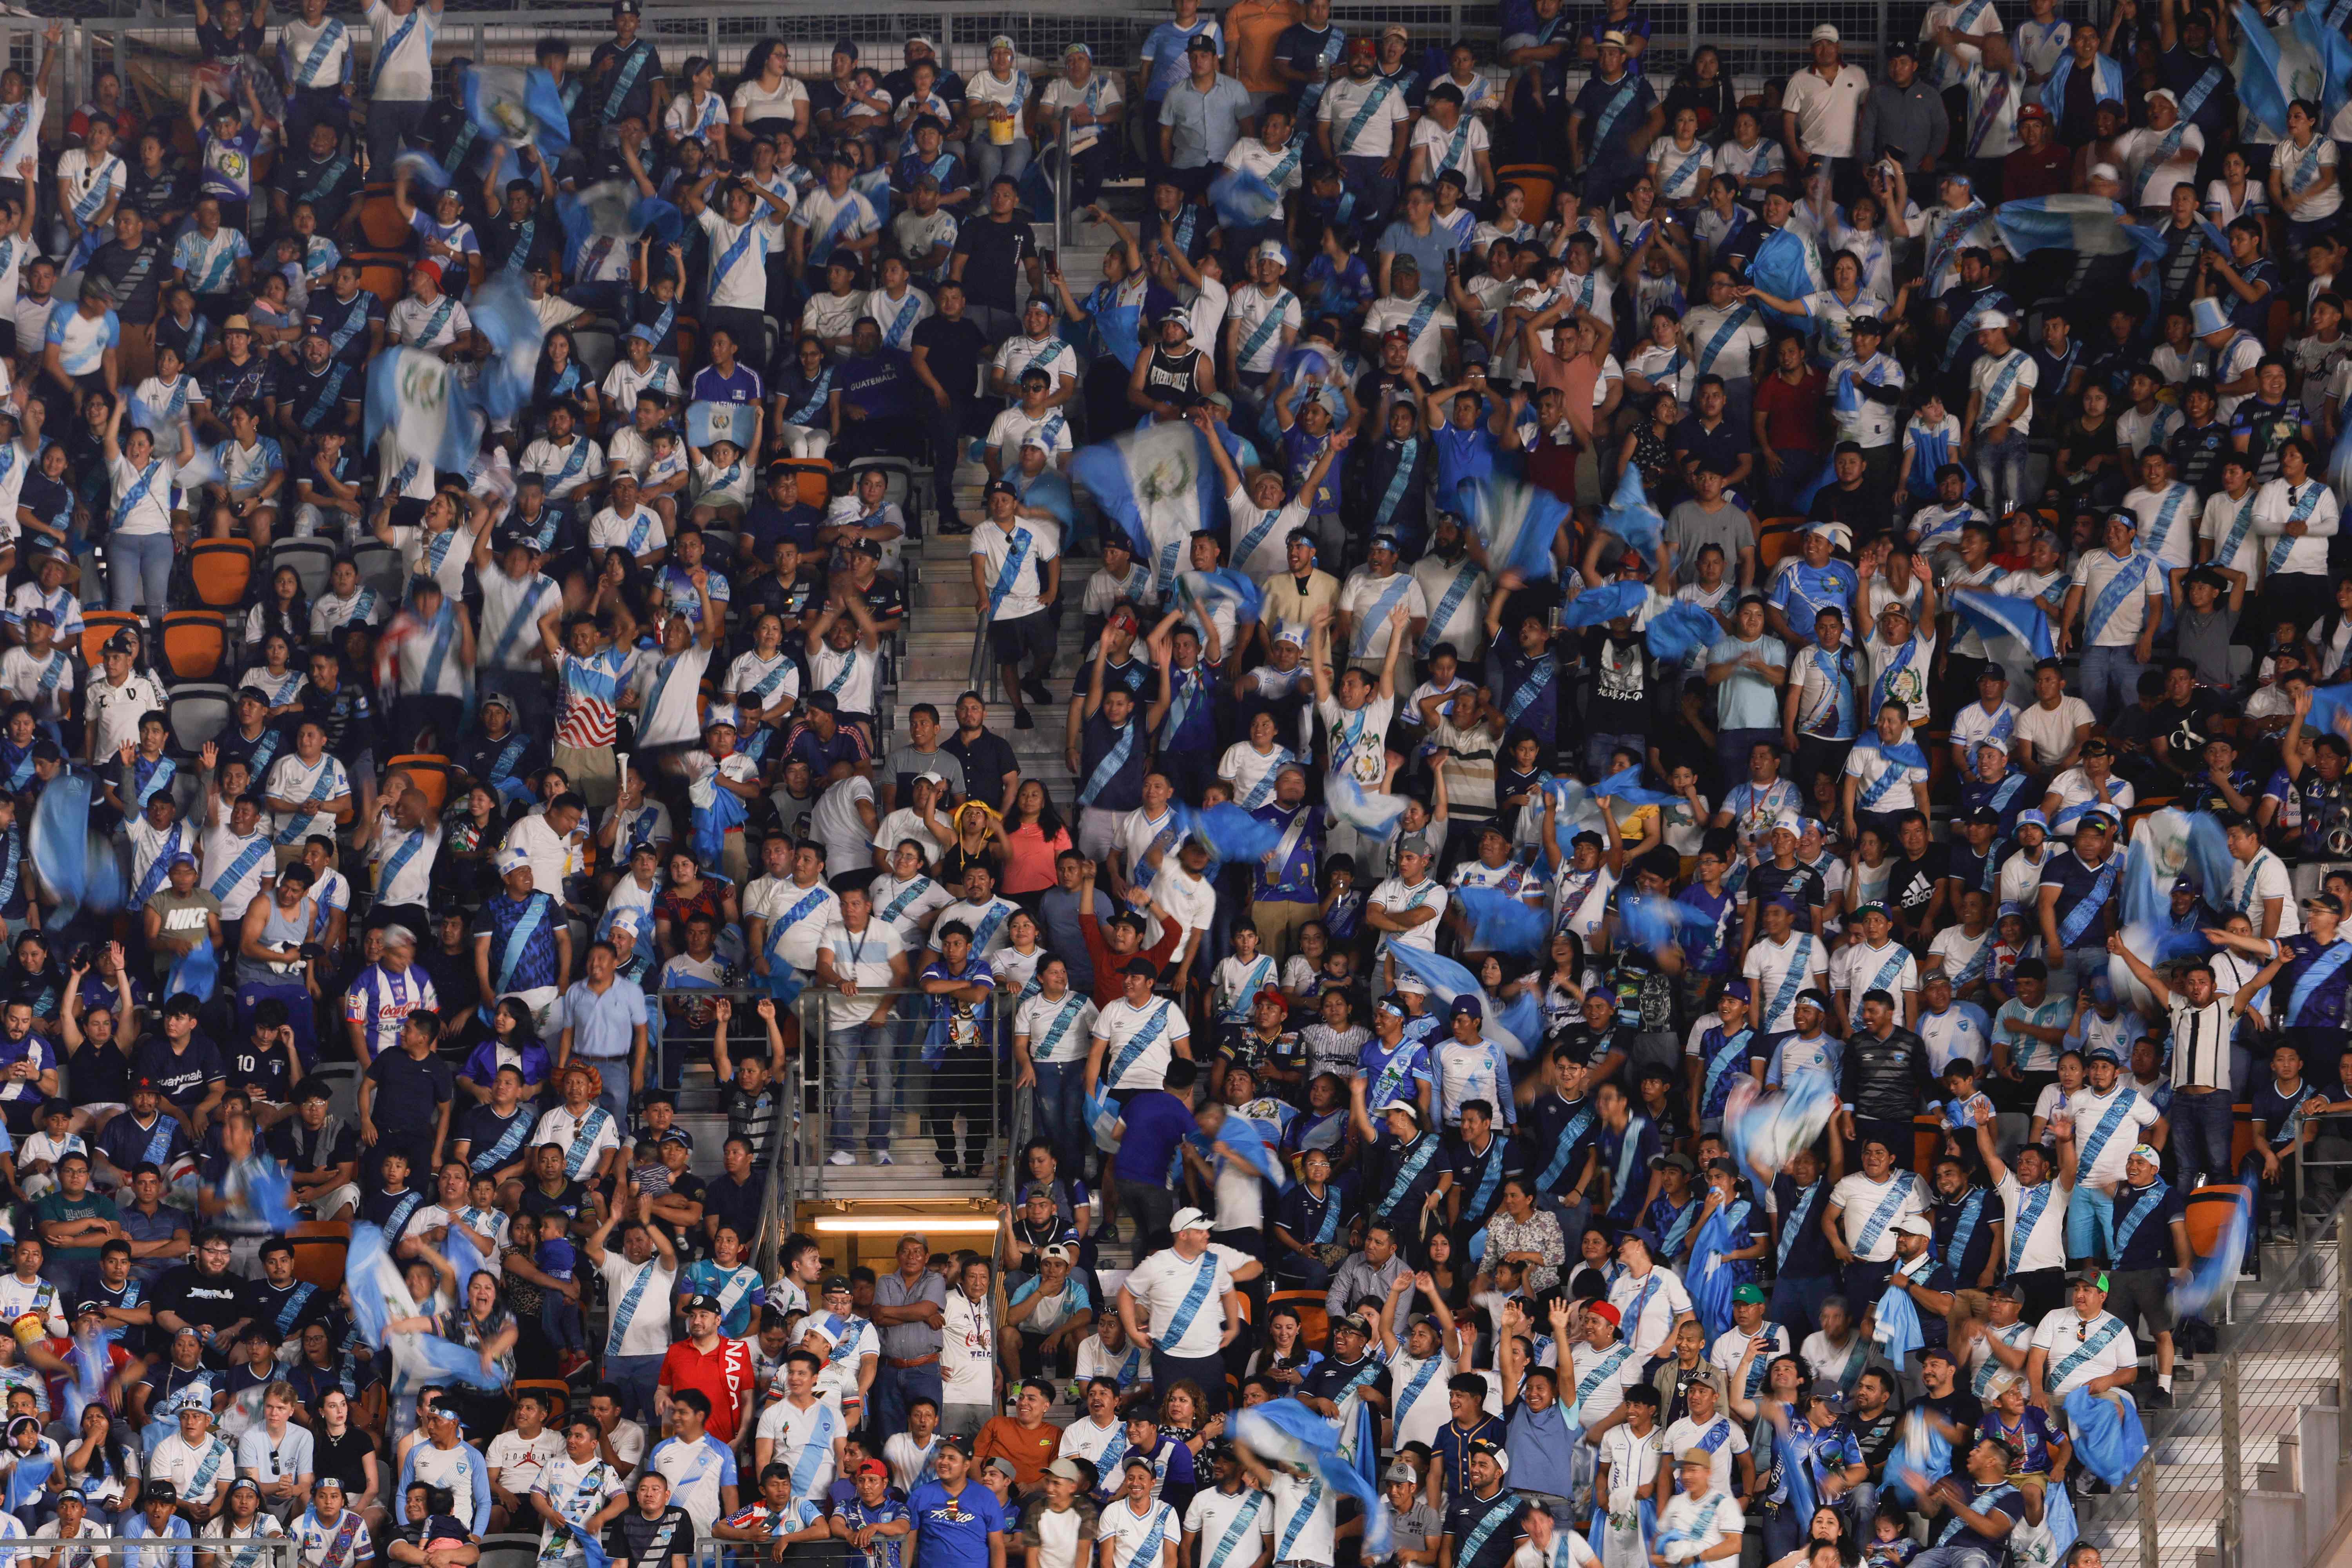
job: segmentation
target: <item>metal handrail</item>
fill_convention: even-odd
[[[2352,1390],[2352,1194],[2347,1194],[2332,1212],[2333,1237],[2315,1226],[2283,1261],[2264,1260],[2261,1278],[2237,1281],[2225,1322],[2213,1325],[2221,1342],[2218,1355],[2198,1359],[2199,1378],[2177,1385],[2173,1406],[2140,1412],[2149,1447],[2126,1489],[2077,1501],[2079,1538],[2107,1550],[2111,1566],[2133,1548],[2138,1568],[2160,1568],[2162,1492],[2172,1484],[2167,1467],[2181,1461],[2158,1459],[2167,1445],[2218,1436],[2221,1454],[2215,1568],[2246,1568],[2244,1391],[2260,1331],[2310,1322],[2311,1297],[2327,1289],[2336,1294],[2332,1323],[2340,1390]],[[2304,1466],[2338,1466],[2352,1447],[2352,1401],[2339,1396],[2335,1451],[2315,1453],[2306,1445],[2300,1453]],[[2331,1534],[2334,1520],[2306,1532],[2315,1547]],[[2318,1495],[2351,1501],[2342,1485],[2316,1489]],[[2273,1200],[2288,1194],[2282,1185],[2269,1190]]]

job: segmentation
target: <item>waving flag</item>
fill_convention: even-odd
[[[1711,646],[1721,635],[1721,626],[1711,614],[1695,604],[1675,603],[1649,622],[1643,632],[1646,645],[1652,655],[1668,665],[1685,664],[1695,655]]]
[[[192,996],[201,1003],[211,999],[217,986],[219,971],[217,955],[210,942],[198,942],[174,961],[169,972],[164,993],[166,999],[184,994]]]
[[[1368,790],[1350,776],[1333,773],[1327,782],[1326,805],[1333,817],[1376,839],[1386,839],[1395,833],[1407,802],[1405,796]]]
[[[1591,787],[1596,797],[1637,806],[1651,805],[1664,806],[1679,803],[1683,798],[1672,793],[1652,789],[1642,784],[1643,769],[1639,763],[1606,777]]]
[[[2189,1281],[2172,1284],[2168,1294],[2174,1314],[2213,1321],[2225,1308],[2252,1239],[2252,1187],[2241,1184],[2227,1219],[2210,1251],[2195,1260]]]
[[[1228,170],[1219,174],[1207,187],[1208,196],[1224,227],[1251,231],[1264,225],[1278,214],[1282,199],[1261,175],[1246,170]]]
[[[1230,568],[1206,572],[1189,571],[1180,574],[1177,580],[1178,604],[1199,607],[1202,618],[1208,618],[1219,605],[1232,605],[1237,627],[1255,623],[1262,616],[1263,592],[1258,584],[1245,574]]]
[[[708,448],[714,441],[726,440],[741,449],[746,447],[756,412],[753,405],[697,401],[689,404],[687,412],[687,442],[697,448]]]
[[[1951,1472],[1951,1446],[1928,1418],[1927,1407],[1916,1405],[1906,1412],[1899,1424],[1895,1448],[1885,1464],[1885,1488],[1916,1510],[1922,1500],[1914,1497],[1909,1483],[1902,1479],[1906,1472],[1914,1473],[1932,1482]]]
[[[2126,849],[2122,876],[2123,942],[2130,950],[2150,966],[2207,949],[2207,942],[2194,932],[2178,932],[2171,930],[2170,898],[2175,881],[2186,873],[2198,881],[2208,873],[2194,865],[2194,825],[2187,813],[2167,806],[2140,819]],[[2158,1016],[2153,998],[2118,955],[2109,959],[2109,980],[2125,1005],[2143,1016]],[[2226,844],[2220,852],[2226,858]]]
[[[2062,1408],[2074,1427],[2075,1451],[2089,1470],[2111,1487],[2122,1487],[2147,1450],[2147,1442],[2137,1407],[2126,1394],[2118,1397],[2094,1395],[2079,1386],[2063,1396]]]
[[[425,1315],[408,1291],[400,1266],[391,1258],[380,1228],[364,1221],[353,1224],[347,1253],[345,1278],[354,1325],[371,1346],[390,1352],[394,1375],[386,1381],[394,1389],[455,1381],[490,1393],[505,1386],[498,1373],[483,1366],[479,1352],[432,1333],[414,1331],[393,1331],[392,1321]]]
[[[2328,24],[2321,8],[2307,5],[2291,13],[2292,25],[2297,37],[2317,61],[2322,79],[2322,127],[2327,126],[2352,93],[2352,41],[2335,26]]]
[[[2218,909],[2226,896],[2237,866],[2228,848],[2226,830],[2216,815],[2200,812],[2187,818],[2188,872],[2197,883],[2201,895]]]
[[[1950,596],[1953,606],[1985,642],[1990,653],[1996,641],[2014,644],[2017,661],[2029,664],[2054,657],[2054,647],[2046,613],[2031,598],[1990,594],[1971,589],[1958,589]],[[2011,658],[1995,655],[2000,663],[2011,663]]]
[[[2275,136],[2284,137],[2286,132],[2286,110],[2295,94],[2277,43],[2261,12],[2246,0],[2237,0],[2234,16],[2241,41],[2233,68],[2240,100],[2258,122]]]
[[[1119,1121],[1118,1108],[1105,1090],[1098,1089],[1087,1098],[1086,1107],[1087,1124],[1097,1146],[1107,1153],[1116,1154],[1121,1142],[1118,1131]]]
[[[1365,1527],[1362,1549],[1366,1561],[1383,1559],[1392,1551],[1391,1514],[1383,1496],[1340,1448],[1338,1424],[1292,1399],[1277,1399],[1232,1414],[1233,1437],[1265,1461],[1314,1471],[1331,1488],[1356,1499],[1363,1506]]]
[[[1508,1005],[1497,1005],[1464,965],[1424,949],[1392,942],[1388,951],[1399,967],[1413,974],[1428,985],[1432,993],[1448,1006],[1459,996],[1468,995],[1480,1003],[1485,1015],[1481,1032],[1507,1060],[1497,1063],[1503,1081],[1509,1081],[1508,1062],[1528,1060],[1543,1035],[1541,1006],[1531,991],[1522,990]],[[1508,1109],[1498,1108],[1508,1121]]]
[[[89,816],[93,787],[89,774],[77,769],[67,772],[43,789],[35,808],[28,853],[43,884],[56,900],[56,907],[46,915],[47,923],[60,930],[81,910],[87,892],[89,872],[88,847]]]
[[[1661,563],[1661,548],[1664,519],[1647,497],[1638,464],[1629,463],[1601,521],[1601,528],[1616,535],[1654,571]]]
[[[2329,481],[2338,494],[2352,494],[2352,421],[2347,421],[2329,455],[2327,468]]]
[[[1748,267],[1748,280],[1759,289],[1791,302],[1798,302],[1824,287],[1811,245],[1790,228],[1786,227],[1772,231],[1758,247]],[[1787,326],[1801,330],[1807,324],[1804,317],[1791,316],[1759,304],[1768,317]]]
[[[1199,1154],[1213,1166],[1216,1157],[1213,1144],[1222,1143],[1243,1164],[1256,1172],[1263,1179],[1279,1190],[1286,1189],[1290,1181],[1279,1159],[1268,1146],[1257,1122],[1230,1107],[1213,1140],[1196,1129],[1185,1135]]]
[[[1691,905],[1664,895],[1625,894],[1619,899],[1618,915],[1620,932],[1627,946],[1652,955],[1678,942],[1683,929],[1712,929],[1716,920]]]
[[[1739,1282],[1738,1267],[1726,1255],[1752,1246],[1754,1237],[1745,1230],[1747,1206],[1738,1200],[1718,1206],[1699,1227],[1692,1242],[1687,1269],[1688,1289],[1697,1317],[1709,1334],[1709,1344],[1733,1326],[1733,1294]],[[1741,1215],[1738,1228],[1734,1227],[1734,1215]]]
[[[1181,832],[1201,841],[1216,862],[1255,864],[1276,848],[1283,834],[1279,825],[1259,819],[1236,804],[1226,802],[1202,808],[1178,802],[1173,806]]]
[[[1454,897],[1470,926],[1466,947],[1476,952],[1500,952],[1527,958],[1541,955],[1549,935],[1549,921],[1544,910],[1533,908],[1517,897],[1497,889],[1464,887],[1454,889]]]
[[[89,834],[86,846],[88,872],[83,889],[82,910],[87,913],[104,916],[121,912],[129,900],[130,884],[122,858],[123,846],[119,846],[111,834],[92,827]]]
[[[474,326],[487,341],[491,352],[482,362],[473,397],[493,423],[509,421],[530,398],[546,331],[523,286],[503,273],[496,274],[468,296],[467,309]]]
[[[1778,1089],[1766,1089],[1747,1074],[1734,1076],[1723,1119],[1725,1137],[1736,1162],[1744,1169],[1756,1171],[1768,1184],[1801,1149],[1810,1147],[1822,1134],[1839,1104],[1835,1086],[1825,1074],[1806,1072]]]
[[[433,155],[424,151],[412,149],[398,155],[394,162],[394,172],[407,174],[413,182],[429,191],[436,193],[448,188],[453,183],[450,174]]]
[[[1573,838],[1582,831],[1597,831],[1605,837],[1613,828],[1591,789],[1580,781],[1563,777],[1549,777],[1542,788],[1553,803],[1558,856],[1564,866],[1573,859]]]
[[[1525,582],[1545,581],[1554,576],[1553,542],[1569,515],[1569,504],[1549,491],[1506,476],[1495,475],[1473,486],[1465,483],[1465,494],[1456,501],[1467,521],[1486,546],[1488,564],[1496,579],[1507,571],[1517,571]]]
[[[2086,255],[2113,255],[2136,248],[2123,219],[2126,209],[2107,198],[2084,194],[2061,194],[2004,202],[1993,211],[1993,223],[2005,247],[2020,257],[2041,249],[2065,249]]]
[[[1165,596],[1178,577],[1191,533],[1207,525],[1219,500],[1219,475],[1200,430],[1189,423],[1171,422],[1127,432],[1112,441],[1079,448],[1071,464],[1071,477],[1092,494],[1100,509],[1125,530],[1139,560],[1151,571],[1154,593]]]
[[[1916,1305],[1897,1279],[1893,1279],[1874,1309],[1872,1340],[1882,1347],[1891,1364],[1900,1367],[1910,1353],[1923,1348],[1925,1341]]]
[[[1646,584],[1636,581],[1620,581],[1583,591],[1560,611],[1561,626],[1568,629],[1580,629],[1639,613],[1647,605],[1652,592]]]
[[[365,403],[364,440],[371,445],[388,436],[393,468],[408,460],[457,473],[467,472],[479,447],[482,425],[469,392],[458,383],[452,366],[431,352],[404,346],[378,355],[369,368]]]
[[[284,1167],[273,1157],[257,1152],[229,1169],[216,1194],[228,1202],[231,1213],[241,1222],[284,1234],[299,1220],[292,1203],[290,1183]]]
[[[102,1402],[110,1368],[110,1342],[103,1330],[76,1336],[66,1358],[72,1374],[64,1384],[64,1405],[68,1425],[78,1429],[81,1415],[90,1404]]]

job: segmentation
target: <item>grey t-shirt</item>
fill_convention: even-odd
[[[887,770],[894,782],[897,794],[894,798],[897,805],[907,805],[911,801],[911,784],[914,778],[926,772],[938,773],[958,797],[969,794],[961,763],[954,754],[942,749],[926,752],[907,744],[895,750],[887,758]]]
[[[1729,501],[1711,514],[1695,500],[1686,500],[1676,505],[1665,521],[1662,538],[1673,547],[1675,578],[1682,582],[1697,580],[1696,556],[1704,545],[1712,542],[1723,549],[1727,578],[1737,580],[1739,550],[1756,545],[1746,510]]]
[[[908,1306],[924,1301],[943,1309],[946,1297],[946,1285],[939,1274],[927,1266],[910,1288],[895,1269],[881,1275],[876,1283],[875,1300],[877,1309]],[[918,1321],[878,1326],[882,1355],[892,1360],[911,1360],[940,1353],[943,1332]]]

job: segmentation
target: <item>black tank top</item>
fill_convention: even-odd
[[[1186,404],[1197,396],[1197,367],[1202,353],[1197,348],[1172,354],[1161,347],[1154,346],[1146,378],[1146,391],[1172,395],[1171,400]]]

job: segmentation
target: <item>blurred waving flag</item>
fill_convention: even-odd
[[[1262,618],[1263,591],[1255,581],[1240,571],[1228,568],[1213,571],[1188,571],[1178,574],[1177,586],[1180,604],[1198,606],[1205,617],[1220,605],[1232,605],[1237,626],[1245,626]]]
[[[398,459],[415,461],[456,473],[467,472],[479,446],[480,426],[470,392],[459,384],[451,365],[430,352],[404,346],[379,355],[370,366],[366,390],[364,438],[371,446],[388,434]]]
[[[1103,510],[1125,530],[1139,560],[1151,571],[1155,593],[1164,596],[1176,582],[1190,536],[1213,516],[1219,488],[1217,470],[1199,429],[1189,423],[1171,422],[1127,432],[1110,442],[1082,447],[1070,467],[1073,479],[1088,489]]]
[[[1426,984],[1433,995],[1448,1006],[1458,996],[1467,995],[1479,1002],[1485,1013],[1481,1032],[1511,1061],[1526,1061],[1541,1040],[1543,1026],[1540,1005],[1531,992],[1523,991],[1510,1003],[1498,1007],[1465,966],[1433,952],[1392,942],[1387,950],[1400,969],[1407,970]]]
[[[1709,612],[1694,604],[1675,603],[1649,622],[1644,631],[1645,643],[1653,656],[1668,664],[1683,664],[1696,653],[1713,645],[1722,633],[1720,626]]]
[[[89,874],[88,842],[93,786],[89,775],[78,770],[66,772],[41,791],[34,810],[29,852],[35,868],[57,903],[46,918],[61,930],[79,910],[85,900]]]
[[[1362,1505],[1365,1527],[1361,1551],[1366,1561],[1379,1561],[1391,1552],[1391,1519],[1384,1497],[1341,1448],[1338,1423],[1321,1415],[1294,1399],[1276,1399],[1232,1415],[1233,1437],[1265,1461],[1313,1472],[1328,1486],[1355,1499]]]
[[[1907,1471],[1931,1482],[1951,1472],[1951,1446],[1930,1420],[1925,1405],[1914,1405],[1900,1421],[1895,1449],[1885,1465],[1885,1487],[1916,1507],[1924,1500],[1912,1497],[1910,1485],[1900,1478]]]
[[[1327,782],[1326,805],[1336,818],[1373,837],[1384,839],[1395,833],[1407,802],[1404,796],[1367,790],[1361,784],[1345,774],[1332,774]]]
[[[1756,1171],[1769,1183],[1800,1149],[1810,1147],[1824,1130],[1839,1104],[1835,1083],[1824,1073],[1803,1072],[1780,1089],[1767,1090],[1746,1074],[1736,1078],[1725,1106],[1724,1131],[1733,1156],[1742,1168]]]
[[[1525,958],[1541,954],[1550,931],[1547,913],[1498,889],[1462,887],[1453,894],[1471,929],[1466,945],[1475,952],[1499,952]]]
[[[2233,1202],[2232,1209],[2209,1253],[2195,1259],[2189,1280],[2171,1285],[2168,1300],[2175,1315],[2197,1317],[2210,1322],[2220,1316],[2239,1275],[2252,1236],[2252,1187],[2241,1186]]]
[[[1649,602],[1651,591],[1647,584],[1636,581],[1621,581],[1585,590],[1560,610],[1561,626],[1570,630],[1595,626],[1640,612]]]
[[[1280,209],[1280,197],[1261,175],[1246,170],[1227,170],[1211,182],[1207,194],[1222,222],[1230,228],[1255,229],[1267,223]]]
[[[2121,222],[2126,209],[2107,198],[2084,194],[2061,194],[2003,202],[1993,214],[1995,226],[2007,248],[2021,256],[2041,249],[2065,249],[2086,255],[2112,255],[2137,248],[2128,226]]]
[[[1638,464],[1629,463],[1601,521],[1601,527],[1616,535],[1654,570],[1660,565],[1660,554],[1664,519],[1647,497]]]
[[[2096,1395],[2079,1386],[2063,1396],[2063,1410],[2074,1430],[2075,1452],[2092,1473],[2112,1487],[2122,1487],[2147,1450],[2147,1440],[2136,1406],[2126,1394],[2117,1398]]]
[[[2237,0],[2234,16],[2241,41],[2233,68],[2240,101],[2260,124],[2277,137],[2286,134],[2286,109],[2296,94],[2278,44],[2261,12],[2247,0]]]
[[[446,189],[453,184],[449,172],[429,153],[413,149],[398,154],[394,163],[395,173],[406,173],[415,184],[436,192]]]
[[[1470,488],[1465,502],[1467,521],[1486,545],[1489,568],[1495,577],[1515,570],[1526,583],[1549,579],[1553,574],[1552,543],[1569,515],[1568,504],[1548,490],[1497,474]]]
[[[1694,906],[1663,895],[1626,894],[1620,897],[1618,912],[1621,934],[1628,947],[1652,954],[1678,942],[1683,929],[1710,929],[1715,921]]]
[[[1182,832],[1200,840],[1216,861],[1225,864],[1255,864],[1278,846],[1283,831],[1277,824],[1258,819],[1239,805],[1227,801],[1202,808],[1179,802],[1174,807]]]
[[[2321,76],[2322,126],[2327,126],[2347,100],[2347,89],[2352,89],[2352,40],[2328,23],[2320,6],[2306,5],[2292,11],[2292,25],[2296,35],[2317,61]]]
[[[1669,792],[1654,790],[1642,784],[1643,769],[1637,764],[1604,778],[1592,786],[1594,796],[1635,805],[1668,805],[1678,802],[1683,798]]]
[[[1951,595],[1953,606],[1987,644],[1989,653],[1996,641],[2012,641],[2025,662],[2030,663],[2054,657],[2054,647],[2046,613],[2031,598],[1990,594],[1971,589],[1958,589]],[[1996,654],[1998,662],[2010,662]]]
[[[1229,1110],[1213,1139],[1195,1129],[1185,1136],[1205,1161],[1213,1161],[1215,1143],[1223,1143],[1231,1155],[1279,1190],[1287,1189],[1289,1177],[1255,1122],[1237,1110]]]
[[[480,363],[480,374],[472,395],[493,422],[510,420],[530,399],[547,330],[532,305],[525,287],[501,271],[468,296],[467,308],[475,328],[483,334],[492,351]]]

